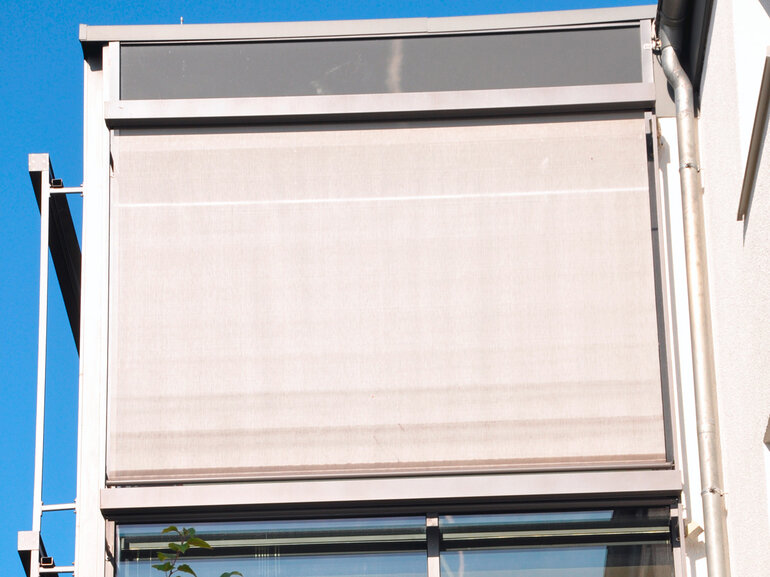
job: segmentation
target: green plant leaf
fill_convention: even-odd
[[[173,542],[168,544],[168,548],[175,552],[180,553],[185,553],[182,549],[182,545]]]
[[[153,568],[163,572],[169,571],[173,568],[173,564],[170,562],[165,562],[167,563],[160,564],[156,564],[152,565]]]
[[[161,552],[158,552],[157,555],[158,560],[163,561],[169,559],[169,556]]]
[[[229,577],[236,576],[243,577],[243,575],[238,571],[231,571],[233,572],[228,572],[222,573],[220,577]]]
[[[185,542],[179,545],[181,554],[185,554],[189,548],[190,546],[191,545],[187,542]]]
[[[172,525],[163,529],[161,533],[164,534],[168,533],[173,532],[180,534],[181,534],[177,527]]]
[[[177,570],[194,576],[197,577],[196,573],[191,569],[189,565],[185,564],[184,564],[177,566]]]
[[[187,543],[191,546],[210,549],[211,545],[207,542],[200,538],[196,537],[192,537],[187,540]]]

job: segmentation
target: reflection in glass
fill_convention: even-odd
[[[239,571],[248,577],[340,577],[369,576],[424,577],[426,572],[425,531],[424,518],[374,518],[297,521],[207,523],[194,523],[198,536],[211,544],[212,549],[191,549],[185,557],[185,562],[193,568],[199,577],[217,577],[227,571]],[[170,554],[167,545],[172,539],[160,533],[165,525],[121,525],[118,534],[120,553],[118,575],[122,577],[159,577],[159,573],[150,566],[156,562],[158,550]]]
[[[613,510],[486,515],[445,516],[440,518],[442,541],[440,577],[673,577],[673,565],[667,509],[626,509]]]
[[[193,523],[198,535],[211,544],[212,549],[191,549],[185,559],[200,577],[218,577],[225,571],[240,571],[246,577],[427,577],[428,555],[439,555],[440,577],[674,577],[669,507],[612,509],[439,516],[438,531],[426,531],[426,516],[380,518],[214,523]],[[174,539],[161,533],[165,525],[120,525],[118,531],[118,577],[159,577],[160,573],[152,569],[159,551],[171,554],[168,546]]]
[[[635,83],[642,81],[639,28],[638,24],[593,28],[527,31],[501,33],[309,40],[203,43],[121,44],[121,100],[143,99],[229,98],[425,92]]]
[[[443,552],[441,556],[441,577],[448,577],[598,577],[672,577],[671,550],[664,544],[635,544],[624,546],[591,546],[573,547],[559,546],[459,551]]]

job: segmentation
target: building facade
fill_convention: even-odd
[[[82,264],[63,195],[45,154],[30,156],[30,170],[41,207],[45,263],[49,243],[81,356],[76,565],[63,569],[45,555],[40,523],[42,478],[36,474],[36,526],[19,534],[19,552],[30,575],[68,571],[96,577],[150,575],[176,537],[164,527],[193,527],[213,548],[191,548],[182,559],[201,577],[234,571],[259,576],[385,575],[481,577],[505,575],[706,576],[703,517],[694,385],[686,257],[687,209],[682,207],[679,170],[697,169],[704,176],[718,409],[721,422],[725,487],[715,487],[728,510],[727,535],[734,574],[754,574],[768,555],[768,419],[770,391],[764,385],[767,273],[763,97],[768,15],[762,6],[723,3],[691,11],[687,40],[700,108],[701,166],[679,160],[675,107],[661,65],[656,7],[436,19],[278,24],[81,27],[85,64],[85,113]],[[39,384],[45,392],[45,355]]]

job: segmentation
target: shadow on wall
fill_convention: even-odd
[[[690,571],[689,572],[690,575],[697,575],[697,569],[698,561],[704,559],[706,555],[706,548],[702,533],[697,537],[693,535],[686,538],[686,545],[687,557]]]
[[[765,123],[762,132],[761,142],[758,153],[758,161],[755,168],[754,181],[754,187],[756,187],[756,179],[763,161],[766,161],[765,153],[766,149],[766,141],[768,129],[768,122],[770,119],[770,114],[765,119]],[[754,195],[754,190],[753,187],[749,194],[748,205],[747,203],[745,214],[743,221],[743,242],[745,246],[747,236]],[[763,5],[770,15],[770,0],[763,0]]]
[[[770,0],[760,0],[760,3],[768,15],[769,17],[770,15]]]

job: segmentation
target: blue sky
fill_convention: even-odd
[[[82,179],[82,54],[78,40],[78,25],[147,24],[192,23],[381,18],[483,14],[647,4],[645,0],[459,0],[453,1],[301,0],[210,3],[174,0],[93,1],[7,0],[0,10],[0,99],[3,115],[0,124],[0,199],[0,342],[0,389],[2,393],[0,407],[0,454],[4,458],[0,473],[0,576],[21,577],[24,573],[16,553],[16,531],[31,529],[36,384],[39,216],[27,173],[27,154],[37,152],[50,152],[56,174],[68,186],[78,186]],[[71,502],[75,496],[75,470],[78,361],[55,276],[51,268],[49,327],[49,354],[44,502]],[[58,564],[73,562],[74,518],[70,512],[44,516],[43,535]],[[79,199],[75,199],[73,210],[79,216]]]

